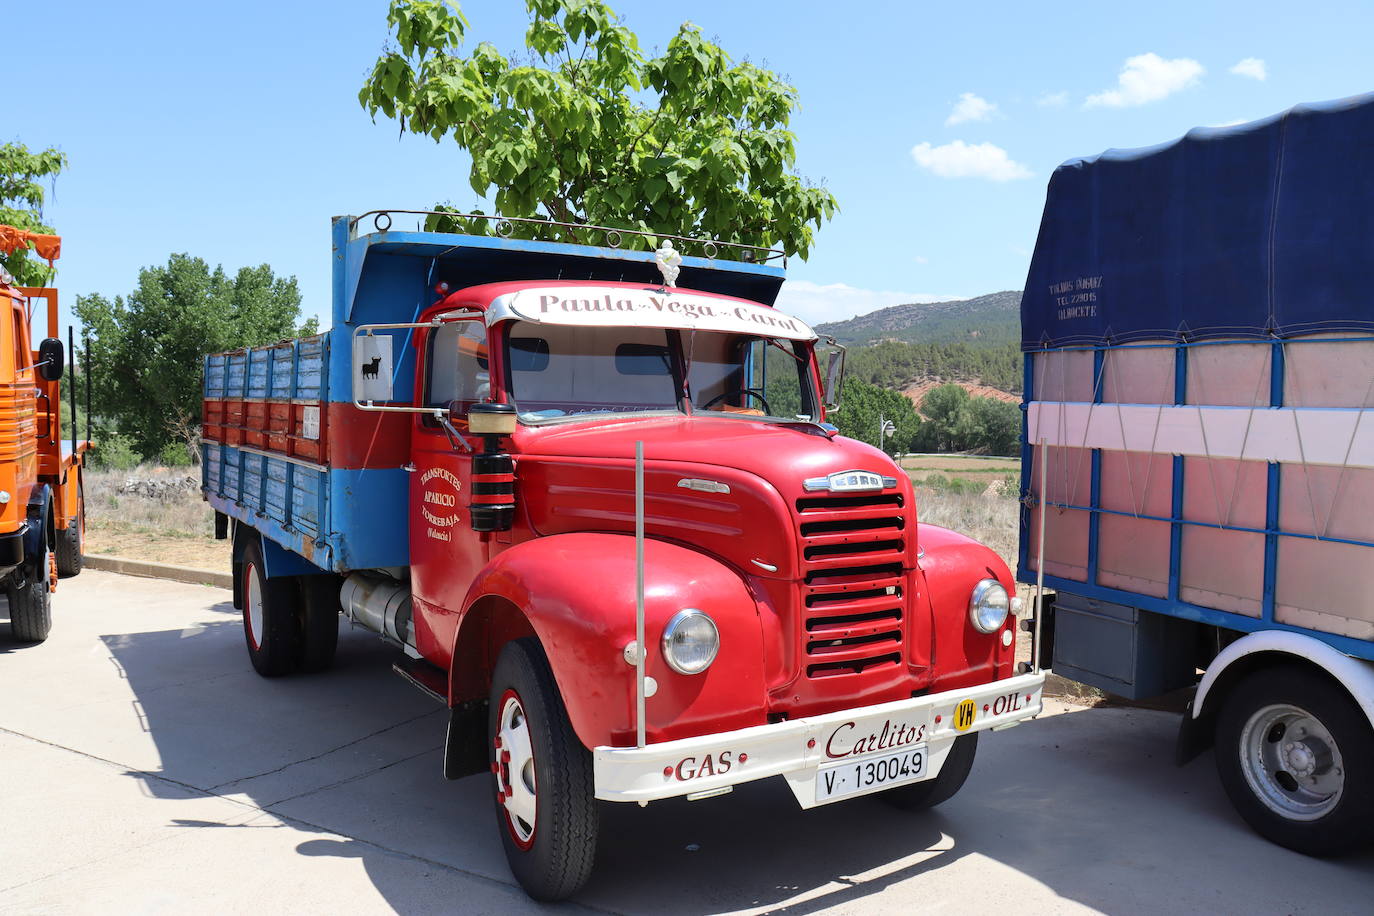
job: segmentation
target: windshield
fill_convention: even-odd
[[[523,422],[531,423],[573,416],[612,413],[684,413],[689,402],[693,412],[747,418],[818,421],[820,417],[804,345],[793,341],[711,331],[686,331],[629,327],[586,327],[518,322],[511,322],[506,339],[510,394]]]

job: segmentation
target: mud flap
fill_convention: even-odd
[[[457,779],[486,771],[489,765],[486,744],[487,712],[488,702],[483,699],[465,701],[451,708],[444,755],[444,775],[446,779]]]
[[[1190,701],[1181,721],[1176,747],[1175,764],[1182,767],[1211,747],[1214,742],[1214,724],[1210,715],[1204,714],[1194,719],[1193,714],[1193,701]]]

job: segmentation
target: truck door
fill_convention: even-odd
[[[472,456],[459,442],[456,447],[442,425],[432,416],[418,415],[412,437],[414,471],[411,476],[409,529],[412,565],[411,569],[417,646],[430,659],[446,659],[452,648],[458,613],[472,579],[487,561],[489,546],[481,534],[472,530],[468,510]],[[450,322],[427,334],[419,395],[424,406],[449,408],[451,424],[460,432],[466,432],[467,413],[473,403],[488,398],[490,387],[487,328],[480,319]]]

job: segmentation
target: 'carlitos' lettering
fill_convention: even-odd
[[[840,758],[906,746],[921,740],[924,735],[925,725],[911,726],[904,723],[893,724],[890,720],[885,720],[880,730],[867,736],[859,736],[847,749],[844,745],[844,738],[850,738],[857,724],[853,722],[847,722],[837,727],[826,743],[826,755],[831,758]]]

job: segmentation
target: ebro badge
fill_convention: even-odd
[[[805,490],[812,491],[850,492],[880,490],[896,486],[896,479],[861,470],[852,470],[830,474],[824,477],[806,479],[803,485]]]
[[[375,335],[369,333],[355,337],[353,359],[353,384],[354,400],[361,402],[389,402],[392,398],[393,357],[392,353],[393,337],[388,334]]]

